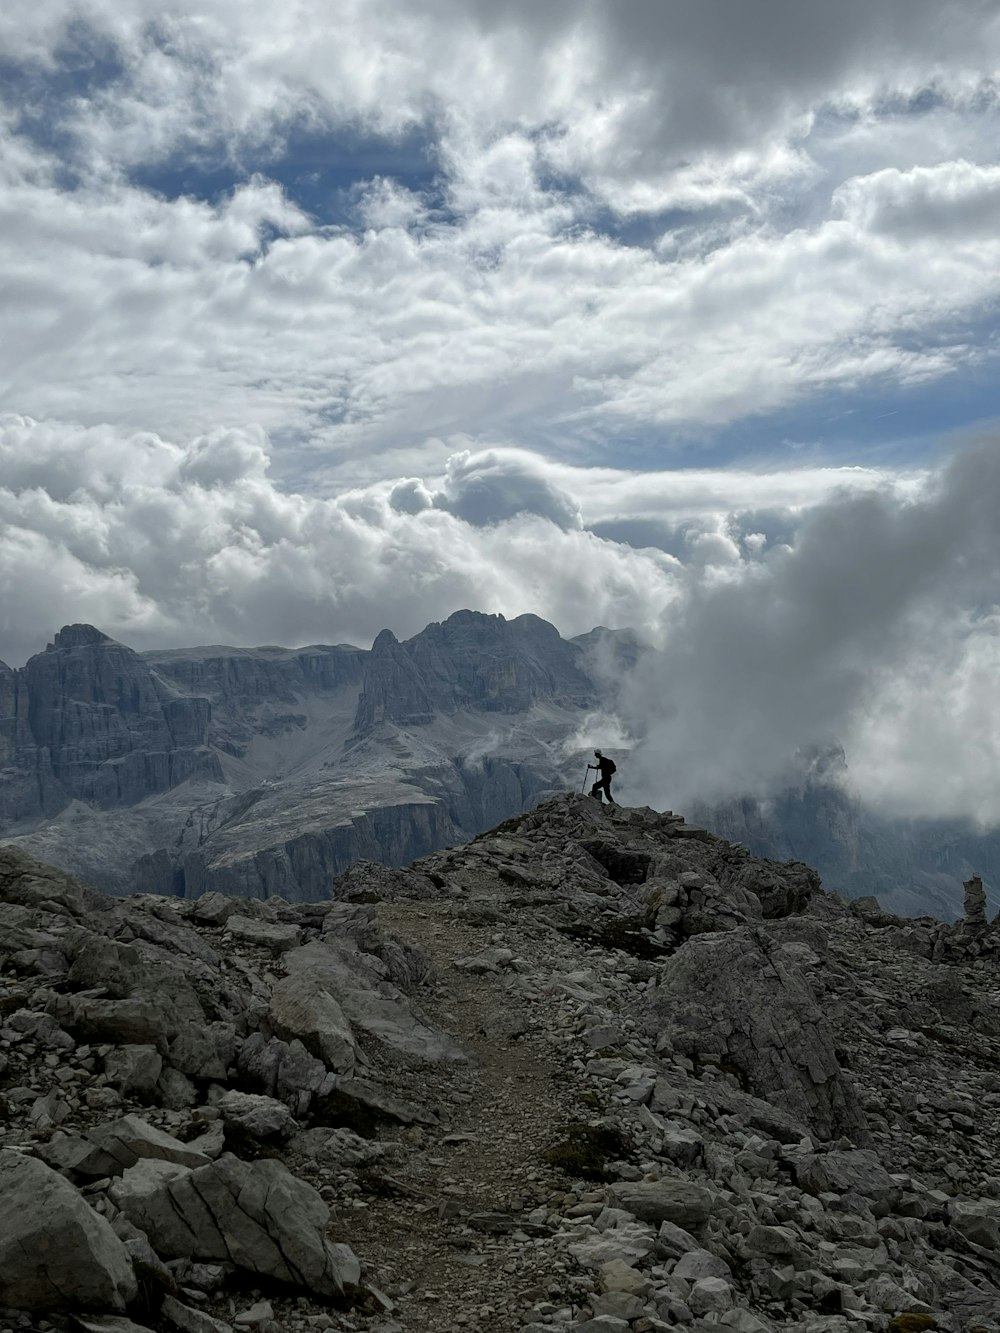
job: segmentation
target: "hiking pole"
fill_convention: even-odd
[[[581,794],[583,794],[585,790],[590,768],[588,764],[585,774],[581,788]]]

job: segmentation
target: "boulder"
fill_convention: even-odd
[[[0,1292],[5,1305],[28,1310],[95,1310],[122,1311],[137,1294],[137,1282],[127,1252],[105,1218],[94,1212],[67,1180],[40,1161],[9,1150],[0,1151]]]
[[[235,1057],[236,1045],[236,1035],[234,1026],[227,1022],[216,1021],[210,1024],[187,1028],[179,1033],[171,1043],[168,1057],[171,1065],[189,1078],[204,1080],[224,1080]]]
[[[727,1311],[735,1305],[735,1295],[732,1286],[722,1277],[708,1276],[700,1279],[692,1286],[687,1302],[692,1312],[697,1315]]]
[[[89,1165],[75,1168],[91,1175],[119,1175],[142,1159],[154,1159],[192,1168],[207,1164],[208,1158],[192,1146],[150,1125],[139,1117],[129,1114],[115,1121],[95,1127],[87,1136],[97,1151],[94,1159]]]
[[[270,923],[265,921],[252,919],[242,914],[234,913],[229,916],[225,924],[225,930],[235,938],[247,943],[267,948],[275,952],[283,952],[299,945],[303,937],[301,928],[293,924]]]
[[[730,1267],[726,1261],[709,1251],[699,1248],[687,1252],[678,1260],[670,1276],[682,1278],[690,1282],[696,1282],[707,1277],[731,1279],[732,1275]]]
[[[232,1326],[211,1316],[207,1312],[190,1307],[171,1296],[166,1296],[162,1302],[161,1313],[169,1322],[184,1333],[232,1333]]]
[[[725,1071],[734,1073],[748,1090],[801,1119],[823,1140],[845,1136],[862,1145],[871,1141],[866,1119],[852,1084],[839,1067],[829,1027],[806,981],[778,943],[761,927],[743,927],[728,933],[696,936],[662,965],[659,985],[650,994],[647,1025],[688,1057],[709,1056]]]
[[[256,1140],[288,1139],[299,1127],[286,1104],[266,1095],[246,1093],[230,1089],[220,1097],[215,1104],[225,1125],[237,1127]]]
[[[715,1195],[709,1188],[680,1179],[652,1182],[620,1182],[608,1187],[609,1202],[645,1222],[657,1224],[668,1221],[687,1231],[696,1231],[704,1225],[711,1213],[715,1202]]]
[[[953,1200],[948,1206],[949,1219],[953,1227],[972,1242],[990,1250],[1000,1250],[1000,1205],[993,1201]]]
[[[163,1068],[163,1061],[155,1047],[147,1045],[123,1045],[112,1050],[105,1059],[105,1073],[109,1082],[127,1095],[133,1094],[141,1098],[149,1098],[155,1090]]]
[[[330,1221],[329,1208],[312,1187],[295,1178],[280,1162],[269,1158],[246,1163],[226,1153],[218,1161],[190,1172],[164,1163],[143,1162],[130,1169],[113,1189],[112,1200],[150,1239],[157,1252],[168,1258],[194,1258],[206,1261],[228,1261],[242,1269],[329,1297],[340,1295],[346,1283],[358,1283],[361,1265],[347,1246],[333,1244],[326,1238]]]
[[[242,1045],[237,1057],[237,1065],[241,1072],[253,1079],[269,1095],[289,1100],[297,1112],[306,1112],[315,1096],[332,1092],[340,1077],[327,1069],[323,1062],[310,1055],[300,1041],[285,1042],[276,1037],[266,1038],[259,1032],[254,1032]]]
[[[69,1323],[75,1333],[151,1333],[146,1326],[137,1324],[124,1316],[114,1315],[92,1315],[74,1314]]]
[[[305,971],[287,976],[276,984],[272,991],[268,1017],[275,1034],[287,1040],[298,1038],[308,1050],[336,1072],[348,1074],[354,1069],[356,1054],[353,1033],[341,1007],[332,994],[322,986],[319,980]]]
[[[382,977],[373,965],[378,960],[324,937],[324,942],[308,944],[285,955],[285,966],[291,976],[297,976],[315,992],[322,991],[334,998],[353,1029],[364,1033],[402,1055],[424,1062],[465,1061],[467,1057],[452,1038],[426,1021],[394,983]]]
[[[854,1193],[870,1198],[888,1198],[894,1193],[895,1187],[890,1175],[879,1161],[874,1151],[865,1149],[838,1150],[820,1154],[805,1154],[794,1161],[794,1168],[797,1182],[801,1188],[814,1195],[825,1193]]]

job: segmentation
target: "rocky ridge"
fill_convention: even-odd
[[[108,898],[10,848],[0,849],[0,1301],[0,1329],[187,1330],[496,1330],[649,1333],[666,1328],[764,1333],[901,1333],[1000,1330],[1000,987],[1000,931],[977,914],[956,926],[899,918],[825,894],[808,866],[765,862],[669,814],[609,807],[571,794],[403,870],[359,862],[336,881],[333,900],[308,904],[230,899]]]

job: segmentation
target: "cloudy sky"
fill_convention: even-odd
[[[88,620],[135,647],[200,642],[367,642],[386,624],[402,637],[460,607],[547,616],[569,635],[600,623],[635,626],[663,647],[654,675],[633,683],[630,722],[709,786],[772,777],[794,746],[829,736],[843,740],[864,793],[904,808],[992,815],[1000,806],[1000,731],[992,719],[998,661],[996,390],[1000,342],[1000,12],[994,0],[754,0],[530,0],[17,0],[0,11],[0,657],[17,666],[67,621]]]

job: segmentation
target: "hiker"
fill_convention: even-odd
[[[617,804],[611,794],[610,786],[612,777],[616,771],[616,766],[613,760],[604,756],[599,749],[595,749],[594,753],[597,760],[595,764],[587,766],[588,770],[598,770],[600,776],[591,788],[590,795],[600,800],[602,799],[602,791],[610,803]]]

